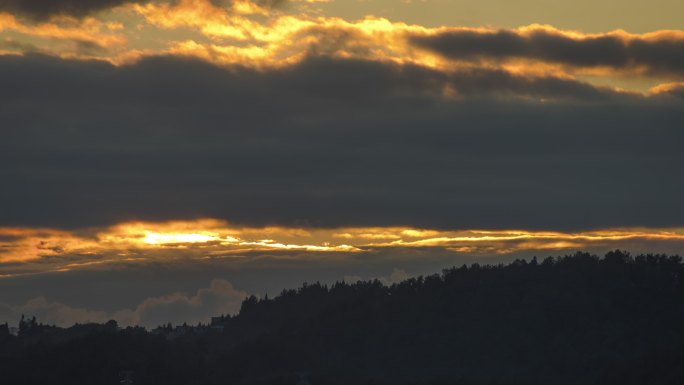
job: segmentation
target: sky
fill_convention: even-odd
[[[682,1],[434,0],[0,0],[0,322],[17,323],[21,314],[36,315],[39,321],[63,326],[116,319],[120,324],[153,327],[163,323],[206,322],[216,314],[235,314],[246,295],[274,295],[304,283],[378,279],[387,284],[463,263],[504,263],[515,259],[564,255],[583,250],[600,254],[617,248],[635,253],[682,253],[684,249],[684,153],[684,22]]]

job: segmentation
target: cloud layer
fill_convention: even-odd
[[[6,11],[37,20],[44,20],[56,15],[67,15],[81,17],[99,11],[119,6],[128,3],[133,2],[133,0],[0,0],[0,11]]]
[[[417,65],[440,70],[468,69],[475,72],[493,70],[530,76],[583,77],[593,82],[609,86],[626,85],[642,93],[659,82],[682,81],[684,34],[681,30],[660,30],[639,35],[619,30],[602,33],[587,33],[559,29],[546,25],[532,25],[509,29],[461,27],[426,27],[371,16],[351,21],[332,16],[324,16],[302,3],[284,9],[272,7],[278,3],[241,0],[222,2],[208,0],[84,2],[69,0],[53,2],[5,2],[6,13],[0,12],[0,29],[8,32],[7,38],[0,42],[0,54],[19,54],[39,52],[64,58],[97,59],[117,64],[128,64],[149,56],[168,55],[196,57],[220,65],[240,65],[256,68],[282,67],[297,63],[313,55]],[[114,5],[122,5],[114,10],[88,18],[46,17],[61,12],[77,16]],[[15,16],[24,14],[22,6],[40,18],[31,22]]]
[[[675,227],[682,225],[681,178],[676,177],[684,160],[678,147],[684,138],[679,122],[684,118],[683,100],[667,92],[648,97],[618,93],[566,78],[521,76],[497,70],[459,71],[448,73],[418,66],[329,58],[312,58],[290,67],[263,71],[241,67],[221,68],[199,61],[169,57],[153,58],[119,68],[105,63],[62,60],[38,55],[0,58],[0,112],[4,139],[0,144],[0,174],[4,186],[0,193],[0,223],[5,226],[84,227],[119,223],[134,219],[157,220],[209,217],[250,225],[361,226],[405,225],[426,228],[469,228],[584,229],[634,226]]]
[[[641,35],[632,35],[622,31],[603,34],[585,35],[577,33],[572,34],[542,26],[532,26],[516,30],[486,30],[447,28],[431,34],[413,36],[412,40],[415,44],[455,60],[471,61],[476,60],[503,60],[524,59],[535,61],[555,63],[573,67],[603,67],[615,70],[680,76],[684,75],[684,31],[665,31]]]

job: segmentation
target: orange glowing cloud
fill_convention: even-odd
[[[116,32],[122,30],[122,24],[114,22],[104,22],[94,18],[87,18],[80,20],[67,17],[56,18],[50,21],[33,25],[21,22],[12,15],[7,13],[0,13],[0,32],[14,32],[32,37],[53,40],[65,40],[90,43],[95,45],[104,49],[123,46],[127,43],[127,39]]]
[[[67,231],[51,229],[7,228],[0,228],[0,259],[0,263],[15,262],[22,262],[34,260],[46,257],[58,256],[66,252],[77,254],[84,253],[88,253],[98,248],[99,244],[95,241],[83,238]]]
[[[352,23],[339,18],[317,16],[272,14],[267,10],[254,6],[246,7],[251,2],[237,2],[229,9],[216,7],[206,0],[184,0],[175,5],[161,4],[131,5],[131,9],[143,16],[149,24],[168,30],[183,28],[196,30],[209,39],[208,43],[191,39],[173,42],[167,52],[177,55],[194,56],[220,64],[239,64],[261,67],[276,67],[293,64],[312,54],[323,54],[351,58],[394,61],[400,63],[420,63],[424,65],[438,65],[439,56],[415,50],[406,44],[404,35],[408,32],[424,31],[423,27],[401,23],[394,23],[382,18],[369,17]],[[266,18],[254,18],[255,13]]]
[[[435,249],[466,255],[496,255],[545,250],[572,251],[583,249],[609,249],[643,245],[684,245],[684,229],[615,229],[580,232],[530,231],[524,230],[456,230],[452,231],[401,227],[371,227],[326,229],[322,228],[252,227],[235,226],[221,220],[203,219],[191,221],[151,222],[129,222],[101,229],[76,232],[48,229],[0,228],[0,274],[11,275],[11,271],[3,271],[2,265],[14,266],[42,261],[39,270],[60,271],[96,267],[100,268],[119,263],[141,263],[153,261],[172,263],[176,260],[201,260],[224,256],[244,257],[245,253],[275,253],[285,258],[298,258],[303,255],[349,255],[396,249]]]
[[[684,45],[684,31],[666,30],[643,34],[631,34],[621,30],[591,34],[536,24],[513,29],[450,27],[433,28],[370,16],[351,21],[314,12],[307,7],[272,9],[250,0],[236,0],[223,7],[209,0],[181,0],[173,2],[133,2],[81,19],[59,16],[37,24],[26,23],[7,13],[0,13],[0,31],[11,32],[4,49],[0,41],[0,54],[22,54],[32,46],[44,53],[71,59],[104,60],[116,65],[129,64],[146,57],[160,55],[193,57],[222,66],[238,65],[261,69],[277,68],[294,65],[311,56],[322,56],[423,66],[449,74],[459,70],[500,70],[518,77],[572,79],[579,77],[593,84],[606,86],[618,92],[631,89],[648,95],[656,80],[624,82],[625,76],[656,79],[669,83],[680,81],[684,73],[675,53]],[[444,95],[459,96],[447,87]],[[98,49],[84,49],[85,44]]]

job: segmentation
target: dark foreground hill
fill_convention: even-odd
[[[117,329],[115,324],[75,326],[69,329],[47,327],[26,321],[18,338],[0,333],[0,382],[4,384],[117,384],[119,370],[132,370],[134,384],[312,384],[558,384],[650,384],[684,384],[684,269],[680,256],[649,255],[633,257],[621,252],[611,252],[603,258],[581,253],[563,258],[549,258],[540,263],[520,261],[504,266],[473,266],[447,269],[442,274],[411,279],[387,288],[377,281],[332,285],[308,284],[272,299],[246,298],[239,315],[214,320],[214,329],[204,326],[171,329],[167,327],[149,333],[139,328]]]

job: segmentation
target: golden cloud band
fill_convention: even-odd
[[[208,0],[183,0],[176,2],[126,3],[105,12],[81,18],[59,15],[42,21],[25,20],[9,13],[0,13],[0,31],[5,36],[0,45],[0,54],[15,55],[37,52],[69,59],[102,60],[118,65],[129,64],[150,56],[169,55],[199,58],[223,66],[237,65],[264,69],[291,65],[313,55],[418,65],[447,72],[474,69],[497,69],[521,76],[535,77],[539,76],[570,77],[616,89],[625,88],[632,91],[656,93],[681,80],[681,59],[677,54],[684,46],[684,31],[667,30],[644,34],[631,34],[621,30],[598,34],[561,30],[545,25],[534,25],[513,29],[445,27],[431,28],[374,17],[353,21],[318,14],[305,4],[284,10],[273,9],[245,0],[231,2],[230,6],[222,7]],[[624,75],[638,76],[641,80],[625,83]]]
[[[618,229],[572,232],[517,230],[439,230],[402,227],[363,227],[328,229],[316,228],[259,227],[240,227],[215,218],[191,221],[153,222],[131,222],[100,229],[69,231],[50,229],[0,228],[0,273],[10,277],[10,270],[15,271],[17,265],[43,262],[47,271],[60,271],[135,262],[172,262],[178,260],[197,260],[217,258],[240,258],[246,255],[268,254],[277,258],[295,258],[374,252],[380,250],[430,248],[463,255],[486,255],[541,251],[568,252],[583,249],[606,249],[652,243],[680,246],[684,244],[684,229]]]

